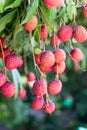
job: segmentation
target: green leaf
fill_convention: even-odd
[[[6,9],[13,8],[17,7],[21,4],[22,0],[17,0],[15,1],[11,4],[8,6],[4,8]]]
[[[29,9],[25,18],[22,22],[21,25],[22,25],[28,21],[28,20],[32,18],[32,17],[35,13],[38,7],[39,1],[40,0],[34,0],[30,8]]]
[[[0,0],[0,12],[3,12],[3,8],[5,3],[5,0]]]
[[[16,11],[16,10],[13,11],[7,14],[0,19],[0,33],[3,29],[4,31],[5,26],[6,28],[7,23],[11,22],[11,21],[13,18]]]

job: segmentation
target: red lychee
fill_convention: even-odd
[[[81,50],[79,48],[75,48],[73,49],[72,49],[70,53],[71,57],[72,60],[76,62],[80,62],[83,58],[83,54]]]
[[[47,7],[52,8],[56,8],[61,6],[64,2],[64,0],[43,0],[44,3]]]
[[[13,82],[7,82],[2,86],[2,90],[1,91],[4,96],[9,97],[13,96],[15,94],[16,90],[16,88]]]
[[[27,75],[27,80],[30,81],[35,81],[36,79],[36,77],[34,73],[33,72],[29,72]]]
[[[54,72],[59,73],[57,74],[62,74],[65,70],[66,67],[65,62],[60,62],[62,63],[56,63],[53,67]]]
[[[52,69],[52,67],[47,67],[41,64],[39,67],[42,72],[46,72],[46,73],[51,71]]]
[[[6,75],[2,72],[0,72],[0,88],[6,81]]]
[[[77,63],[75,66],[74,64],[74,70],[77,71],[81,68],[80,67]]]
[[[19,61],[19,63],[17,67],[19,67],[20,68],[23,64],[23,59],[20,57],[18,57]]]
[[[24,87],[18,94],[19,99],[20,98],[24,98],[26,95],[26,89]]]
[[[60,40],[56,34],[53,34],[50,39],[50,44],[53,46],[58,46],[60,44]]]
[[[43,97],[37,97],[33,99],[32,102],[32,108],[36,110],[39,110],[43,107],[44,101]]]
[[[73,37],[74,37],[76,41],[80,42],[84,42],[87,38],[87,32],[85,28],[83,26],[79,25],[75,27],[73,31]]]
[[[7,42],[6,41],[5,39],[1,38],[0,39],[0,43],[1,41],[3,48],[5,46]],[[1,47],[0,46],[0,48],[1,48]]]
[[[83,5],[82,11],[84,16],[87,17],[87,3],[84,7]]]
[[[57,35],[62,42],[65,42],[69,40],[72,36],[72,28],[68,25],[64,25],[60,27],[58,31]]]
[[[9,55],[11,54],[11,50],[8,48],[3,48],[3,53],[4,53],[3,55],[1,49],[0,52],[0,58],[4,58]]]
[[[9,54],[11,55],[6,56],[5,60],[5,64],[6,68],[8,68],[10,70],[17,68],[19,64],[19,60],[18,56],[14,54]]]
[[[53,66],[55,62],[55,57],[53,53],[51,51],[47,50],[47,51],[42,52],[40,58],[41,64],[47,67],[48,67],[48,68]]]
[[[34,84],[32,89],[33,93],[37,96],[44,96],[42,95],[46,94],[47,90],[47,85],[45,81],[43,80],[37,80]]]
[[[48,89],[49,93],[55,95],[55,94],[59,94],[62,88],[62,84],[60,80],[51,80],[48,84]]]
[[[66,57],[66,54],[64,50],[62,49],[55,49],[53,53],[54,53],[55,57],[55,61],[56,63],[60,63],[64,61],[65,61]]]
[[[24,24],[24,28],[28,31],[32,31],[36,28],[38,23],[38,20],[35,14],[29,21]]]
[[[34,54],[35,58],[35,60],[38,65],[41,64],[40,57],[40,55],[38,54]]]
[[[44,112],[50,114],[54,112],[55,110],[55,104],[51,101],[50,101],[46,103],[45,104],[43,108]]]
[[[41,26],[40,35],[40,40],[44,40],[47,36],[47,29],[45,25],[43,25]]]

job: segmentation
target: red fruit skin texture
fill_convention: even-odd
[[[43,107],[44,103],[44,101],[43,97],[37,97],[33,98],[32,102],[31,105],[32,103],[32,108],[35,110],[39,110]]]
[[[44,112],[50,114],[54,112],[55,110],[55,104],[51,101],[50,101],[46,103],[45,104],[43,108]]]
[[[50,94],[55,95],[60,93],[62,89],[62,84],[60,80],[51,80],[48,84],[48,90]]]
[[[44,3],[47,7],[52,8],[56,8],[61,6],[64,2],[64,0],[43,0]]]
[[[53,67],[54,72],[60,74],[62,74],[65,70],[66,67],[65,62],[60,62],[62,63],[56,63]]]
[[[56,63],[60,63],[64,61],[65,61],[66,57],[66,54],[64,50],[62,49],[55,49],[53,53],[54,53],[55,57],[55,61]]]
[[[87,18],[87,3],[84,7],[83,5],[82,11],[83,15]]]
[[[6,79],[6,75],[2,72],[0,72],[0,87],[2,87],[4,83],[5,83],[7,78]]]
[[[18,93],[18,97],[22,99],[22,98],[26,97],[26,89],[24,88]]]
[[[83,54],[81,50],[79,48],[75,48],[73,49],[72,49],[70,53],[71,57],[72,60],[76,62],[80,62],[83,58]]]
[[[60,42],[60,40],[56,34],[53,34],[50,39],[50,44],[53,46],[59,46]]]
[[[36,77],[34,73],[33,72],[29,72],[27,75],[27,80],[30,81],[35,81],[36,79]]]
[[[34,54],[35,58],[35,60],[38,65],[41,64],[40,57],[40,55],[36,54]]]
[[[48,68],[53,66],[55,62],[55,57],[53,53],[51,51],[47,50],[47,51],[42,52],[40,58],[41,64],[47,67],[48,67]]]
[[[11,97],[15,94],[16,90],[16,88],[14,84],[15,83],[10,82],[6,82],[2,87],[2,90],[1,91],[3,95],[7,97]]]
[[[17,68],[19,64],[19,60],[18,56],[14,54],[9,54],[11,55],[6,56],[5,60],[5,64],[6,68],[8,68],[10,70]]]
[[[2,51],[0,49],[0,58],[2,59],[11,54],[11,50],[9,48],[5,48],[3,49],[4,55],[2,55]]]
[[[36,28],[38,24],[38,20],[35,14],[28,22],[24,24],[24,28],[28,31],[32,31]]]
[[[52,67],[47,67],[41,64],[39,67],[42,72],[46,72],[47,73],[51,71],[52,69]]]
[[[47,85],[45,81],[43,80],[37,80],[34,84],[32,89],[33,93],[37,96],[42,96],[46,94],[47,90]]]
[[[3,48],[6,44],[6,40],[2,38],[0,38],[0,43],[1,41]]]
[[[75,27],[73,31],[73,37],[74,37],[76,41],[80,42],[84,42],[87,38],[87,32],[85,28],[83,26],[79,25]]]
[[[57,35],[62,42],[65,42],[69,40],[72,36],[72,28],[68,25],[64,25],[60,27],[57,33]]]
[[[21,57],[17,57],[19,58],[19,63],[17,67],[19,67],[20,68],[23,64],[23,59]]]
[[[43,25],[41,26],[40,35],[40,40],[44,40],[47,36],[47,29],[45,25]]]

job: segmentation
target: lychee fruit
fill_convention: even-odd
[[[24,28],[28,31],[32,31],[36,28],[38,23],[38,20],[35,14],[29,21],[24,24]]]
[[[6,75],[2,72],[0,72],[0,87],[5,83],[7,78],[6,79]]]
[[[38,65],[41,64],[40,57],[40,55],[38,54],[34,54],[35,60]]]
[[[19,63],[17,67],[19,67],[20,68],[23,64],[23,59],[20,57],[18,57],[19,61]]]
[[[42,96],[46,94],[47,90],[47,85],[45,81],[43,80],[37,80],[34,84],[32,89],[33,93],[37,96]]]
[[[55,62],[55,57],[53,53],[51,51],[47,50],[47,51],[42,52],[40,58],[41,64],[47,67],[48,67],[48,68],[53,66]]]
[[[40,35],[40,40],[44,40],[47,36],[47,29],[45,25],[43,25],[41,26]]]
[[[53,34],[50,39],[50,44],[53,46],[59,46],[60,42],[60,40],[56,34]]]
[[[8,48],[3,48],[3,53],[4,53],[3,55],[1,49],[0,51],[0,58],[4,58],[9,55],[10,55],[12,51],[7,47]]]
[[[56,8],[61,6],[64,2],[64,0],[43,0],[44,3],[47,7],[52,8]]]
[[[17,68],[19,64],[19,60],[18,56],[14,54],[9,54],[11,55],[6,56],[5,60],[5,64],[6,68],[8,68],[10,70]]]
[[[2,90],[1,91],[4,96],[9,97],[13,96],[15,94],[16,90],[16,88],[13,82],[4,82],[6,83],[2,86]]]
[[[84,16],[87,17],[87,3],[86,5],[82,7],[82,11]]]
[[[87,32],[85,28],[83,26],[79,25],[75,27],[73,31],[73,37],[74,37],[76,41],[80,42],[84,42],[87,38]]]
[[[45,104],[43,108],[44,112],[50,114],[54,112],[55,110],[55,104],[51,101],[50,101],[46,103]]]
[[[74,70],[77,71],[81,68],[80,67],[77,63],[75,66],[74,64]]]
[[[71,50],[70,55],[72,60],[76,62],[80,62],[83,58],[83,54],[81,50],[79,48],[75,48]]]
[[[57,33],[57,35],[62,42],[65,42],[69,40],[72,36],[72,28],[68,25],[64,25],[60,27]]]
[[[44,101],[43,97],[35,97],[34,99],[33,97],[32,104],[32,108],[36,110],[40,110],[43,106],[44,105]]]
[[[39,67],[42,72],[46,72],[47,73],[51,71],[52,69],[52,67],[47,67],[41,64]]]
[[[20,98],[24,98],[26,95],[26,89],[24,87],[20,92],[19,90],[18,97]]]
[[[55,49],[53,52],[55,57],[55,61],[56,63],[60,63],[64,61],[65,61],[66,57],[66,54],[64,50],[62,49]]]
[[[59,94],[62,88],[62,84],[60,80],[51,80],[48,84],[48,89],[49,93],[55,95],[55,94]]]
[[[34,73],[33,72],[29,72],[27,75],[27,79],[29,82],[37,80],[36,79],[36,77]]]
[[[5,39],[1,38],[0,37],[0,41],[3,47],[5,46],[7,42],[6,41]]]
[[[53,67],[54,72],[60,74],[62,74],[65,70],[66,67],[65,62],[60,62],[62,63],[55,63],[55,65]]]

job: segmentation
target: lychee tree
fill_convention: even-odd
[[[32,0],[12,0],[14,1],[9,0],[5,0],[0,2],[0,86],[1,96],[5,96],[6,98],[14,96],[16,98],[26,98],[26,89],[28,94],[30,93],[26,86],[28,86],[33,93],[33,97],[31,103],[32,107],[36,110],[43,109],[45,112],[50,114],[55,111],[55,104],[53,98],[59,95],[62,90],[63,86],[64,78],[68,70],[73,68],[80,71],[80,73],[86,71],[86,52],[87,54],[86,45],[87,34],[86,27],[87,9],[86,0]],[[80,18],[84,19],[79,21],[81,13],[83,16]]]

